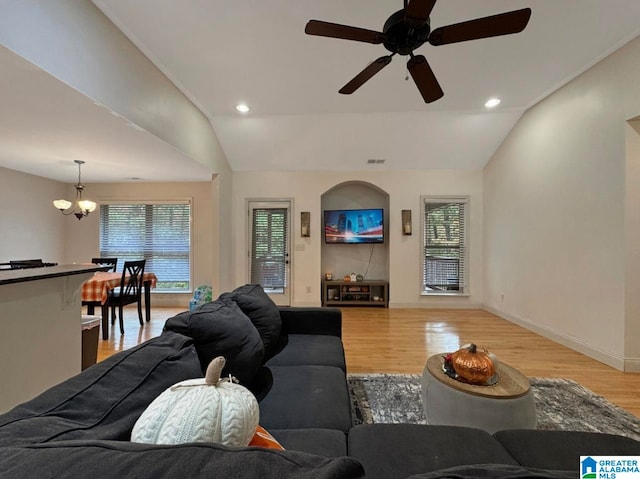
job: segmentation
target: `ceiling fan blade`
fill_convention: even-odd
[[[436,46],[485,38],[510,34],[522,32],[526,27],[531,15],[531,9],[527,8],[519,10],[513,11],[454,24],[438,28],[432,31],[428,40],[430,44]]]
[[[374,31],[361,28],[327,22],[316,20],[310,20],[305,27],[305,34],[336,38],[376,44],[381,44],[384,40],[384,34]]]
[[[431,12],[434,7],[437,0],[411,0],[405,10],[405,21],[412,26],[423,26],[428,20]]]
[[[338,91],[342,94],[351,94],[391,62],[392,56],[390,55],[381,57],[371,63],[363,70]]]
[[[444,94],[434,74],[425,57],[421,55],[414,56],[407,62],[407,67],[417,87],[426,103],[430,103],[442,98]]]

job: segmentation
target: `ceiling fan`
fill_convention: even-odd
[[[371,63],[338,91],[343,94],[351,94],[391,62],[393,55],[411,56],[407,64],[408,70],[425,102],[430,103],[440,99],[444,94],[431,68],[423,55],[414,55],[414,50],[426,43],[436,46],[522,32],[527,24],[531,15],[531,9],[527,8],[476,19],[441,27],[431,30],[430,15],[437,0],[404,0],[404,8],[392,14],[386,21],[381,32],[350,26],[310,19],[305,28],[307,34],[383,45],[392,54],[381,57]]]

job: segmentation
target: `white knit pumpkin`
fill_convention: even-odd
[[[211,361],[204,378],[182,381],[167,389],[150,404],[134,425],[131,442],[158,444],[177,444],[189,442],[213,442],[231,446],[247,446],[255,433],[259,420],[259,411],[257,401],[251,392],[241,385],[232,383],[231,378],[220,379],[220,375],[225,363],[224,357],[218,357]]]

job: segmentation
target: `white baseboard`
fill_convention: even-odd
[[[635,371],[640,372],[640,360],[634,359],[629,359],[606,352],[554,330],[549,328],[537,325],[516,316],[498,310],[487,305],[482,305],[483,309],[508,321],[518,325],[567,347],[614,368],[621,371]],[[627,364],[628,361],[632,361],[634,366],[639,369],[631,370],[626,368],[632,365]]]
[[[636,373],[640,373],[640,358],[625,358],[624,363],[624,372]]]

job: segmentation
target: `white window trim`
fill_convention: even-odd
[[[469,242],[469,230],[471,205],[470,196],[466,195],[422,195],[420,198],[420,249],[421,260],[420,262],[421,268],[420,283],[419,287],[421,296],[444,296],[467,297],[471,296],[470,288],[469,273],[470,269],[469,258],[470,243]],[[466,204],[465,213],[464,244],[465,244],[464,253],[464,261],[465,265],[464,272],[464,289],[462,292],[456,291],[434,291],[432,292],[424,290],[424,261],[425,207],[425,202],[434,203],[439,203],[460,202]]]

